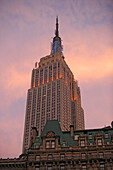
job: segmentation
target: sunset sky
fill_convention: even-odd
[[[34,67],[36,61],[39,62],[40,58],[50,54],[50,50],[52,39],[54,36],[56,15],[58,15],[59,19],[59,30],[63,45],[63,51],[66,61],[73,73],[76,80],[77,80],[81,90],[82,101],[85,117],[85,125],[87,129],[92,128],[99,128],[110,125],[113,120],[113,0],[0,0],[0,157],[4,158],[11,157],[18,157],[22,151],[22,147],[24,124],[26,105],[27,91],[30,86],[31,76],[31,72]]]

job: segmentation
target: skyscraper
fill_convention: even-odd
[[[23,147],[23,151],[29,147],[31,137],[32,133],[32,127],[36,127],[38,131],[39,135],[40,135],[44,127],[47,120],[58,120],[60,124],[63,131],[69,131],[70,129],[70,125],[74,124],[74,129],[78,130],[80,129],[84,129],[84,112],[81,106],[81,100],[80,89],[78,85],[77,81],[74,80],[74,76],[70,69],[66,63],[62,52],[63,48],[62,46],[61,39],[59,36],[58,23],[58,16],[56,19],[56,27],[55,36],[52,43],[50,55],[44,57],[40,59],[40,61],[38,64],[38,68],[36,62],[35,67],[32,71],[31,86],[32,87],[28,90],[27,101],[26,111],[25,124],[24,134]]]

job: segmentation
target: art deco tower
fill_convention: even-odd
[[[32,87],[28,90],[27,101],[26,111],[25,124],[24,134],[23,147],[23,152],[27,149],[28,149],[30,143],[31,137],[32,127],[36,127],[38,131],[39,135],[40,135],[44,127],[47,120],[58,120],[60,124],[63,131],[67,131],[70,129],[70,125],[74,124],[74,129],[84,129],[84,112],[81,106],[81,100],[80,89],[78,86],[77,81],[74,80],[74,76],[70,69],[66,63],[63,55],[62,50],[61,38],[59,37],[58,24],[58,18],[56,18],[56,27],[55,36],[53,39],[53,41],[51,49],[51,54],[40,59],[40,61],[37,68],[37,63],[32,71],[31,86]]]

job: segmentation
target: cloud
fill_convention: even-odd
[[[78,79],[80,79],[80,81],[88,81],[90,79],[94,80],[96,79],[100,79],[111,74],[113,74],[113,58],[112,53],[113,55],[113,49],[107,49],[103,52],[105,53],[99,57],[95,56],[95,58],[92,57],[88,55],[88,51],[87,53],[88,48],[83,46],[78,49],[82,55],[84,57],[80,57],[79,54],[77,57],[73,55],[70,54],[71,56],[70,60],[69,58],[68,61],[69,65],[71,65],[71,70],[72,68],[74,75],[75,73],[75,77],[77,76]]]
[[[22,148],[20,143],[22,143],[22,139],[20,140],[21,135],[19,134],[22,133],[22,132],[16,129],[12,130],[11,129],[11,134],[8,130],[6,134],[3,130],[3,132],[4,133],[0,134],[1,137],[0,146],[1,153],[0,151],[0,157],[5,158],[10,157],[11,159],[11,157],[15,158],[13,157],[18,157],[21,152]],[[11,125],[12,127],[12,124]]]
[[[93,27],[89,27],[87,30],[81,31],[77,31],[73,29],[71,29],[72,36],[71,37],[67,36],[67,38],[65,35],[64,46],[64,54],[68,64],[71,66],[72,71],[77,79],[80,79],[80,81],[89,81],[90,79],[94,80],[96,79],[100,79],[106,76],[113,74],[113,39],[111,38],[113,34],[113,32],[109,28],[101,26],[97,26],[95,30]],[[103,30],[103,31],[100,30],[104,29]]]
[[[3,95],[3,98],[2,98],[0,103],[1,107],[10,105],[11,103],[12,102],[19,98],[24,97],[22,96],[26,96],[26,87],[30,84],[29,79],[30,81],[30,75],[24,72],[22,72],[19,70],[18,70],[13,66],[9,68],[6,71],[1,73],[1,83],[0,87],[1,85],[0,92],[2,97]]]
[[[98,80],[104,77],[113,73],[113,59],[112,55],[113,51],[113,39],[112,37],[113,33],[112,28],[105,24],[106,19],[101,23],[99,18],[99,25],[90,25],[87,21],[86,23],[87,27],[83,28],[77,27],[76,20],[78,23],[80,18],[80,24],[86,20],[90,21],[96,17],[105,18],[106,14],[107,15],[112,18],[112,12],[108,8],[112,9],[112,5],[111,1],[107,1],[105,0],[103,4],[101,1],[96,1],[87,3],[82,1],[60,1],[62,2],[57,4],[54,1],[48,1],[49,3],[42,1],[42,3],[35,1],[17,1],[9,3],[9,1],[2,1],[1,13],[2,21],[2,29],[1,54],[2,58],[1,75],[1,95],[2,93],[5,97],[2,98],[1,106],[6,101],[6,95],[10,98],[9,103],[14,100],[25,95],[25,90],[29,87],[30,83],[31,70],[35,62],[40,60],[39,59],[43,54],[47,54],[50,52],[49,47],[49,43],[50,37],[53,33],[46,34],[45,28],[49,29],[53,24],[51,24],[52,18],[49,18],[50,14],[56,16],[55,12],[59,11],[61,16],[60,20],[60,24],[62,28],[60,34],[63,35],[64,45],[64,54],[67,61],[76,78],[81,82],[98,79]],[[5,27],[4,22],[6,22],[10,23],[10,27]],[[64,9],[58,8],[60,4],[64,5]],[[18,28],[16,27],[16,23],[20,27]],[[4,95],[2,91],[5,91]],[[55,10],[56,5],[58,6]],[[67,9],[65,12],[65,7]],[[21,27],[23,29],[18,29]]]
[[[1,0],[0,3],[0,55],[1,63],[0,70],[1,74],[0,81],[0,121],[1,149],[1,156],[12,157],[17,156],[21,153],[22,143],[25,108],[27,90],[30,86],[31,76],[31,71],[34,66],[34,63],[50,53],[50,46],[51,36],[54,36],[55,24],[55,18],[57,14],[59,17],[59,25],[60,35],[63,40],[65,61],[66,60],[75,77],[79,82],[81,90],[83,107],[85,111],[86,128],[100,127],[109,124],[112,117],[112,85],[113,63],[113,26],[112,22],[113,14],[112,10],[113,6],[112,0],[97,0],[93,1],[87,0],[85,1],[81,0],[77,1],[67,0],[57,1],[53,0],[31,1],[30,0],[26,1]]]
[[[9,157],[18,157],[22,150],[23,131],[24,120],[25,104],[23,99],[20,99],[16,100],[16,99],[9,105],[11,106],[5,106],[3,110],[3,113],[1,110],[0,119],[0,134],[1,138],[0,143],[0,157],[5,158],[8,156]],[[8,101],[7,99],[6,102]],[[10,143],[10,148],[9,146]]]
[[[106,23],[106,22],[110,24],[112,21],[113,15],[112,11],[113,9],[113,5],[112,0],[108,1],[106,0],[100,1],[102,0],[98,0],[92,1],[88,0],[84,1],[80,0],[78,1],[70,1],[68,2],[69,8],[73,22],[75,22],[76,21],[79,25],[79,27],[86,27],[90,25],[102,24]]]
[[[113,109],[113,95],[112,97],[113,89],[113,82],[112,75],[108,75],[110,76],[105,76],[105,77],[98,80],[92,80],[88,82],[81,83],[80,89],[81,88],[82,101],[82,105],[85,111],[85,116],[86,128],[100,128],[105,126],[103,125],[110,125],[110,124],[113,119],[113,113],[112,115]]]

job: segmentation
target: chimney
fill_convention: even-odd
[[[73,136],[74,136],[74,125],[70,125],[70,135]]]
[[[36,127],[32,127],[32,143],[36,142],[35,141],[36,136],[38,135],[37,128]]]

